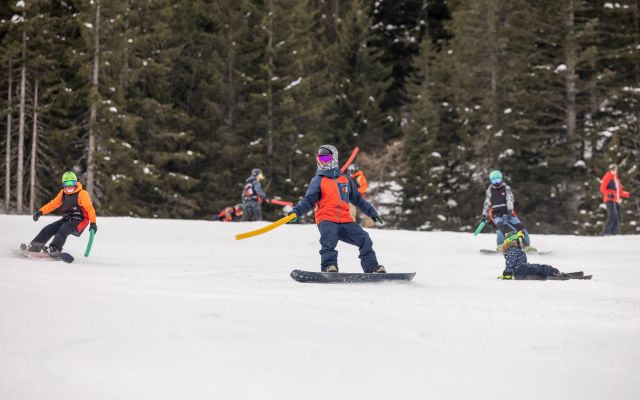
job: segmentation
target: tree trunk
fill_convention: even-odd
[[[12,65],[12,60],[10,57],[9,62],[8,96],[7,103],[8,107],[7,114],[7,119],[5,163],[5,212],[8,214],[10,210],[11,190],[11,152],[12,108],[12,72],[13,74]]]
[[[37,144],[38,130],[37,126],[38,118],[38,77],[35,80],[34,94],[33,117],[32,138],[31,155],[30,178],[30,213],[35,212],[36,196],[36,182],[37,148]]]
[[[100,22],[100,0],[96,0],[96,6],[94,32],[94,52],[91,97],[89,128],[89,134],[87,150],[87,172],[86,189],[91,198],[98,204],[100,203],[95,197],[95,153],[97,138],[96,128],[99,87],[99,72],[100,38],[99,34]]]
[[[229,51],[227,57],[227,77],[228,81],[227,83],[229,92],[228,95],[226,122],[228,126],[232,126],[233,122],[235,105],[235,99],[234,82],[233,78],[234,74],[236,58],[236,47],[233,35],[233,26],[231,22],[228,22],[226,26],[227,28],[227,43],[229,47]],[[231,21],[231,16],[229,16],[229,20]]]
[[[576,131],[576,121],[577,117],[576,102],[576,86],[577,78],[576,71],[577,61],[575,35],[574,31],[575,27],[574,19],[575,9],[574,0],[569,0],[567,5],[565,25],[567,32],[565,39],[566,77],[565,83],[566,101],[566,133],[570,143],[574,139]]]
[[[26,27],[23,27],[22,44],[22,62],[21,71],[20,94],[19,123],[18,153],[16,194],[17,198],[17,213],[21,214],[23,210],[23,195],[24,151],[25,118],[26,96]]]
[[[273,147],[274,143],[273,136],[273,83],[274,70],[273,49],[273,25],[274,13],[273,0],[267,0],[267,10],[268,14],[267,31],[268,38],[267,47],[267,109],[267,154],[269,162],[269,171],[272,172],[273,160]]]

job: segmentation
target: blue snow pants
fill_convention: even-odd
[[[524,239],[526,247],[530,245],[530,241],[529,237],[528,232],[524,227],[521,222],[518,218],[514,216],[508,217],[494,217],[494,223],[497,229],[497,244],[501,246],[504,241],[505,233],[512,231],[517,231],[522,230],[525,236]]]
[[[559,273],[559,270],[549,265],[541,264],[527,264],[525,267],[525,265],[518,267],[515,273],[515,279],[525,279],[528,275],[533,275],[546,277],[555,275]]]
[[[372,273],[378,265],[377,257],[373,249],[373,245],[368,233],[358,224],[354,222],[348,223],[337,223],[329,221],[323,221],[318,224],[318,228],[320,232],[320,240],[321,248],[320,252],[321,258],[321,270],[326,272],[326,268],[332,265],[338,267],[337,259],[338,253],[335,249],[339,240],[352,245],[358,246],[362,269],[366,273]]]

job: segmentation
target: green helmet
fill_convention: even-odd
[[[524,239],[525,235],[524,235],[523,231],[513,231],[506,234],[505,233],[505,237],[504,241],[508,243],[511,242],[516,242],[520,240],[520,239]]]
[[[491,183],[499,183],[501,182],[503,177],[501,172],[497,170],[495,170],[490,173],[489,179]]]
[[[75,173],[71,171],[66,171],[62,176],[62,181],[63,183],[69,181],[77,181],[77,177]]]

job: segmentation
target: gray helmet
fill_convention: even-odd
[[[255,169],[252,169],[251,174],[252,177],[257,177],[259,175],[263,174],[261,170],[262,169],[257,168],[253,168]]]

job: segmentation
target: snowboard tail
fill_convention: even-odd
[[[296,281],[306,283],[361,283],[374,282],[397,281],[411,281],[416,273],[349,273],[327,272],[315,272],[299,270],[296,269],[291,272],[290,276]]]
[[[25,250],[15,250],[14,254],[20,257],[30,259],[40,260],[47,261],[62,261],[66,263],[71,263],[74,261],[74,257],[70,254],[65,252],[54,253],[36,252],[32,252]]]

